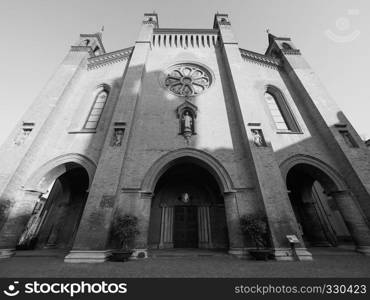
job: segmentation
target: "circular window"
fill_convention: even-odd
[[[211,73],[203,67],[195,64],[185,63],[177,64],[171,67],[167,70],[164,82],[164,86],[172,92],[177,95],[182,96],[195,96],[203,92],[210,87],[212,79]]]

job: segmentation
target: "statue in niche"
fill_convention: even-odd
[[[251,131],[253,135],[253,139],[254,143],[257,147],[265,147],[266,145],[263,135],[262,130],[260,129],[252,129]]]
[[[191,137],[194,133],[194,123],[192,114],[189,111],[185,111],[182,117],[181,121],[182,121],[181,127],[181,132],[185,139],[186,139],[187,143],[189,143]]]
[[[192,116],[188,113],[190,112],[186,111],[183,116],[183,132],[190,132],[188,131],[192,132],[193,131],[192,129],[193,121]]]
[[[111,145],[114,146],[121,146],[124,134],[124,128],[115,128],[114,131],[113,138],[112,136],[112,141]]]

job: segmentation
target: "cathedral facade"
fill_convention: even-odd
[[[330,97],[291,39],[268,34],[269,45],[264,54],[241,49],[233,34],[231,23],[227,14],[215,14],[213,29],[159,28],[157,13],[144,14],[140,32],[134,46],[113,52],[106,52],[100,34],[81,34],[53,76],[0,149],[0,257],[11,257],[16,249],[67,249],[66,262],[104,262],[118,245],[111,234],[112,221],[118,216],[127,214],[137,216],[139,233],[135,240],[133,256],[144,257],[153,249],[188,248],[222,249],[232,255],[243,256],[255,245],[250,239],[244,237],[240,228],[240,219],[247,215],[264,214],[267,219],[272,253],[277,260],[292,260],[294,255],[287,236],[294,235],[298,238],[295,254],[302,260],[311,260],[310,247],[350,244],[363,254],[370,254],[370,152],[345,116]]]

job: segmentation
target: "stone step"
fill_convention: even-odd
[[[67,255],[69,251],[62,249],[52,249],[54,250],[46,249],[41,249],[39,250],[17,250],[15,256],[20,257],[63,257]]]
[[[227,252],[221,251],[204,250],[200,249],[157,249],[155,250],[149,250],[148,256],[154,258],[158,257],[157,258],[161,257],[165,258],[178,257],[228,257],[230,256]]]

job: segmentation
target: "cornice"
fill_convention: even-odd
[[[282,49],[283,54],[288,55],[301,55],[301,53],[299,49]]]
[[[216,29],[200,29],[195,28],[191,29],[177,28],[155,28],[153,31],[154,34],[177,34],[175,33],[182,34],[218,34],[220,30]]]
[[[94,69],[110,64],[118,62],[123,60],[127,60],[130,56],[132,52],[134,47],[131,47],[127,48],[108,53],[103,54],[98,56],[92,57],[88,59],[88,70]]]
[[[249,61],[268,67],[272,68],[277,69],[282,66],[282,63],[280,59],[274,58],[273,57],[261,54],[247,50],[239,48],[242,58]]]
[[[91,56],[92,54],[92,50],[90,46],[71,46],[71,50],[70,48],[71,51],[80,52],[88,52]]]

